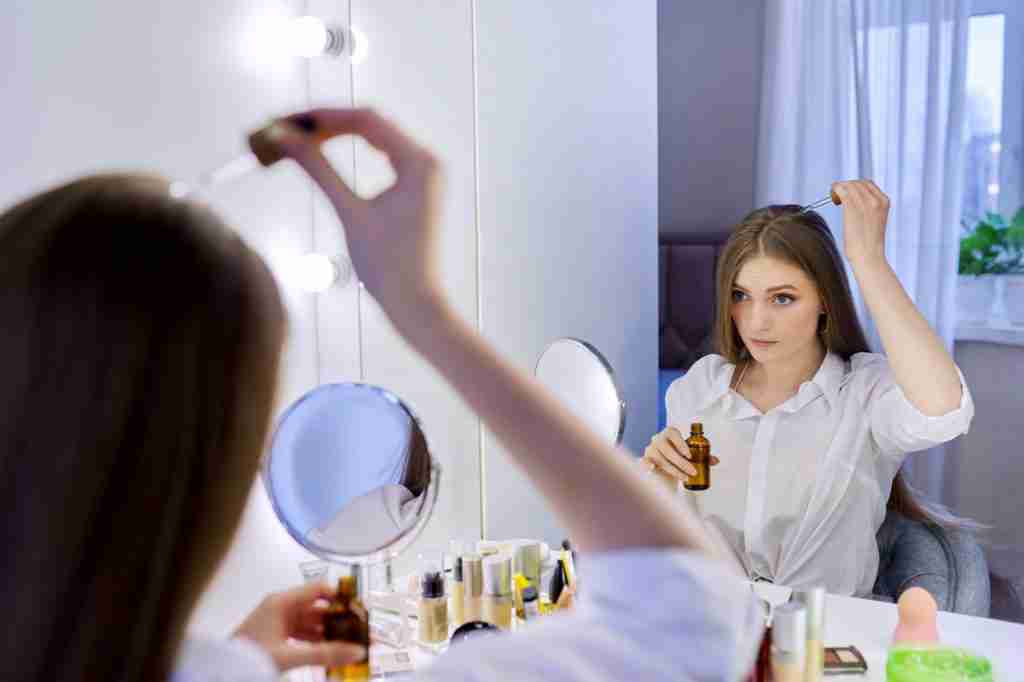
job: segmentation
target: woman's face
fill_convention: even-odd
[[[817,333],[823,306],[814,281],[798,266],[767,256],[756,256],[745,262],[738,272],[731,295],[730,313],[743,343],[757,362],[772,362],[797,357],[814,349],[820,344]]]

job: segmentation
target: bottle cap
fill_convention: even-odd
[[[463,582],[463,560],[461,556],[460,557],[456,557],[454,565],[453,574],[453,580],[457,582]]]
[[[422,598],[438,598],[445,596],[444,579],[442,572],[430,572],[424,574],[421,581]]]
[[[490,556],[483,559],[484,594],[501,596],[511,594],[512,556],[500,555]]]
[[[691,434],[703,434],[703,428],[702,423],[691,423]]]
[[[807,636],[807,611],[801,604],[790,602],[781,605],[774,610],[771,631],[771,640],[773,648],[802,657],[805,651]]]

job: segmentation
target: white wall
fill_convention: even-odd
[[[442,250],[446,286],[458,309],[528,371],[547,342],[561,335],[578,335],[598,345],[616,368],[630,404],[626,442],[637,450],[653,430],[656,418],[656,33],[654,0],[602,11],[588,3],[487,3],[482,9],[472,0],[432,3],[383,0],[183,0],[177,3],[60,3],[55,0],[15,0],[0,7],[0,44],[9,66],[2,87],[8,131],[0,174],[0,206],[71,176],[100,169],[141,168],[188,179],[231,158],[242,149],[244,133],[274,115],[310,105],[374,104],[437,149],[447,174]],[[358,380],[384,385],[404,398],[421,417],[444,472],[439,508],[418,547],[439,546],[450,537],[529,535],[559,540],[558,526],[472,414],[443,381],[399,340],[372,300],[353,285],[316,297],[300,292],[283,276],[281,282],[291,319],[278,409],[320,382]],[[333,215],[296,170],[285,165],[219,188],[206,197],[279,272],[307,250],[343,255],[346,247]],[[297,562],[310,558],[277,524],[261,484],[256,484],[234,545],[199,608],[193,630],[226,633],[266,592],[299,583]],[[272,55],[259,38],[274,22],[305,12],[361,27],[369,41],[369,58],[358,67],[337,59],[306,62]],[[365,193],[379,187],[391,177],[377,154],[343,139],[327,146],[333,162]],[[481,507],[484,483],[489,488],[486,530]]]

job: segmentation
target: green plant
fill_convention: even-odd
[[[972,228],[963,223],[965,233],[960,240],[960,247],[958,273],[963,275],[1008,274],[1024,273],[1024,208],[1020,208],[1008,223],[1000,214],[989,213]]]

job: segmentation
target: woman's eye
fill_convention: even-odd
[[[791,296],[783,294],[778,294],[775,298],[776,303],[783,305],[788,305],[794,302],[796,300]]]
[[[743,292],[735,289],[732,293],[732,298],[733,302],[739,302],[743,300],[747,295]]]

